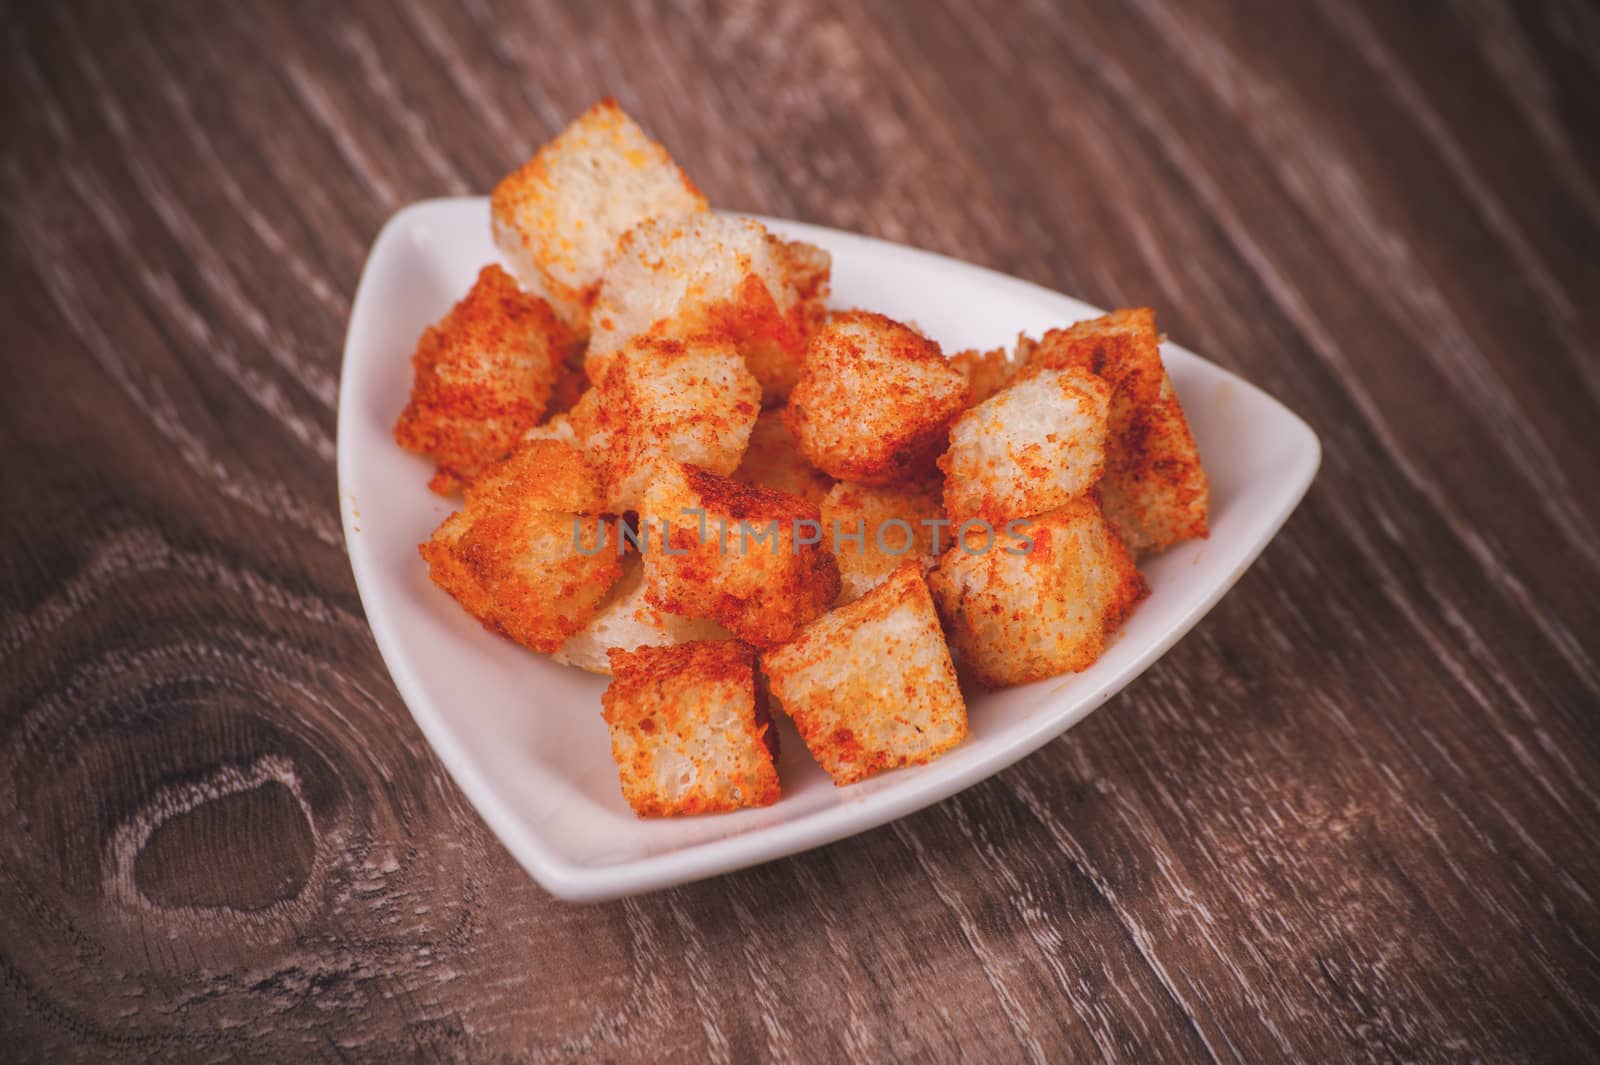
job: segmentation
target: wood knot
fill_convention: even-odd
[[[255,914],[280,910],[294,903],[319,876],[315,826],[291,761],[279,755],[267,755],[243,766],[223,765],[194,780],[163,786],[115,829],[108,840],[105,866],[108,896],[128,907],[187,911],[194,915]]]

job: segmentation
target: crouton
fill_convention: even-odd
[[[998,528],[1011,518],[1022,518],[1052,510],[1088,491],[1100,478],[1104,464],[1111,388],[1087,370],[1076,370],[1042,371],[1005,389],[962,414],[950,427],[950,447],[938,464],[945,474],[944,503],[952,523],[957,526],[972,518],[982,518]]]
[[[593,106],[494,188],[491,198],[492,227],[496,244],[516,275],[529,290],[543,295],[575,333],[586,334],[590,307],[602,275],[623,234],[648,218],[707,210],[707,201],[664,149],[608,98]]]
[[[810,325],[817,312],[813,299],[801,293],[790,273],[797,261],[808,262],[752,220],[703,213],[652,219],[626,234],[606,274],[595,303],[586,365],[591,381],[602,382],[612,359],[636,337],[653,334],[681,339],[720,339],[735,345],[762,386],[763,400],[770,406],[786,397],[798,376]],[[802,276],[801,281],[815,287],[826,283]]]
[[[678,615],[716,620],[740,638],[759,647],[771,646],[791,638],[802,626],[824,612],[839,593],[840,577],[833,556],[825,549],[818,509],[803,499],[776,490],[747,486],[684,463],[662,462],[644,494],[639,508],[644,544],[646,596],[651,603]]]
[[[1102,653],[1107,639],[1148,592],[1128,550],[1090,497],[1081,497],[1059,509],[990,535],[970,528],[965,541],[947,551],[928,579],[956,655],[982,684],[1000,688],[1088,668]]]
[[[834,483],[833,479],[810,465],[799,452],[798,445],[783,420],[780,408],[761,412],[752,431],[744,456],[732,476],[742,483],[773,488],[798,496],[819,506]]]
[[[572,338],[544,301],[524,293],[499,266],[484,266],[471,289],[439,323],[424,330],[413,357],[414,382],[408,403],[394,427],[394,439],[403,447],[436,461],[438,470],[431,486],[441,494],[452,494],[515,446],[521,434],[543,416]]]
[[[1027,374],[1072,367],[1088,370],[1105,378],[1112,388],[1105,472],[1099,487],[1105,514],[1132,550],[1139,554],[1158,551],[1184,540],[1208,535],[1208,484],[1192,434],[1162,362],[1153,312],[1145,308],[1124,310],[1062,330],[1052,330],[1026,350]]]
[[[448,518],[419,550],[429,563],[432,579],[489,628],[538,651],[552,653],[589,622],[622,571],[617,551],[606,549],[604,519],[597,518],[602,504],[598,477],[577,450],[556,441],[538,440],[524,444],[506,460],[484,472],[468,493],[464,510]]]
[[[982,403],[1009,385],[1018,367],[1004,347],[986,351],[966,350],[949,357],[950,365],[963,375],[972,391],[972,404]]]
[[[858,311],[833,316],[812,336],[801,375],[783,415],[807,460],[835,478],[868,485],[926,478],[944,447],[949,424],[968,404],[970,393],[964,377],[943,358],[938,345],[909,327],[878,314]]]
[[[613,680],[601,697],[624,797],[639,817],[703,814],[771,804],[781,796],[775,762],[776,730],[763,702],[756,697],[754,649],[735,640],[609,651]]]
[[[666,646],[693,641],[713,641],[730,638],[728,631],[712,620],[684,618],[651,605],[645,597],[643,560],[631,550],[622,561],[623,574],[589,623],[569,638],[552,656],[556,662],[575,666],[591,672],[608,674],[612,671],[607,655],[610,650],[633,650],[642,646]]]
[[[863,597],[812,622],[796,639],[762,655],[762,667],[773,695],[795,723],[809,751],[837,785],[844,786],[886,769],[927,762],[960,743],[967,734],[966,708],[920,564],[907,562]]]
[[[935,563],[941,548],[951,543],[936,489],[870,487],[840,482],[827,494],[820,508],[826,540],[834,552],[841,575],[840,604],[860,598],[905,563],[913,560],[926,569]]]
[[[591,436],[588,447],[602,473],[608,510],[615,513],[636,509],[656,463],[665,458],[677,459],[722,475],[731,474],[739,463],[760,410],[761,388],[736,350],[724,341],[682,341],[666,338],[638,337],[613,360],[604,382],[596,387],[599,420],[608,430],[598,445]]]

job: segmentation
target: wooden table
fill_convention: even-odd
[[[0,217],[4,538],[0,564],[0,1057],[20,1061],[978,1060],[999,1061],[1552,1060],[1600,1057],[1600,208],[1600,12],[1582,3],[1288,4],[1147,0],[1125,5],[968,4],[534,5],[12,4],[4,35]],[[445,775],[409,718],[373,645],[341,546],[333,460],[340,343],[363,256],[385,217],[414,198],[483,191],[572,115],[608,91],[666,141],[716,203],[871,233],[989,265],[1102,305],[1153,304],[1172,337],[1262,385],[1315,424],[1327,451],[1321,476],[1281,537],[1203,624],[1110,706],[1021,764],[935,808],[841,844],[729,877],[606,906],[553,901],[516,867]]]

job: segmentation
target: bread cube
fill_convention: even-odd
[[[503,462],[485,472],[468,492],[464,510],[448,518],[420,549],[435,582],[489,628],[535,650],[551,654],[588,623],[621,573],[620,552],[606,542],[609,532],[603,521],[598,476],[577,450],[556,441],[540,440],[526,443]]]
[[[1010,385],[1018,367],[1006,349],[999,348],[986,351],[965,350],[950,357],[949,362],[967,381],[972,393],[972,403],[977,404],[983,402]]]
[[[878,314],[856,311],[834,315],[813,335],[799,381],[783,414],[807,461],[837,479],[875,485],[926,478],[946,444],[949,424],[968,404],[970,393],[965,378],[944,359],[937,344],[909,327]]]
[[[409,400],[394,429],[394,438],[403,447],[436,461],[438,470],[431,486],[441,494],[452,494],[514,448],[522,433],[542,417],[571,343],[570,335],[544,301],[522,292],[511,277],[496,265],[484,266],[470,290],[439,323],[424,330],[413,357],[414,382]]]
[[[685,463],[661,462],[640,503],[647,600],[657,606],[685,617],[714,619],[740,638],[759,647],[772,646],[792,637],[803,625],[825,612],[840,591],[838,567],[824,544],[819,512],[813,504],[779,491],[744,485]]]
[[[607,654],[613,649],[631,651],[643,646],[666,646],[694,641],[728,640],[730,633],[712,620],[683,618],[653,606],[645,597],[643,562],[637,553],[630,551],[622,561],[623,574],[587,625],[572,635],[553,655],[555,661],[602,674],[612,673]]]
[[[998,529],[992,539],[975,530],[944,555],[928,579],[956,655],[983,685],[1003,687],[1085,669],[1100,657],[1108,638],[1148,592],[1131,556],[1092,498],[1080,497],[1057,510],[1012,527],[1013,535]]]
[[[1145,308],[1124,310],[1062,330],[1048,331],[1039,342],[1027,345],[1027,373],[1070,368],[1086,369],[1103,377],[1112,387],[1106,464],[1099,488],[1106,516],[1135,553],[1153,553],[1186,539],[1208,535],[1208,483],[1192,433],[1163,364],[1153,312]]]
[[[637,815],[644,817],[703,814],[774,804],[781,795],[775,763],[776,731],[763,700],[757,700],[754,649],[736,640],[610,651],[610,663],[614,678],[602,696],[603,716],[610,730],[613,757],[618,767],[622,793]]]
[[[648,218],[706,210],[706,200],[660,144],[649,138],[609,97],[594,105],[536,153],[533,159],[498,183],[491,196],[491,217],[495,243],[523,285],[548,299],[569,327],[582,336],[588,332],[589,309],[603,273],[623,234]]]
[[[926,569],[935,563],[942,548],[952,543],[936,489],[873,487],[840,482],[827,494],[820,507],[827,544],[832,548],[841,574],[840,604],[859,599],[909,560]]]
[[[810,465],[799,452],[798,444],[784,422],[780,408],[762,412],[755,423],[744,456],[732,476],[741,483],[777,489],[803,498],[819,506],[834,483],[833,479]]]
[[[607,509],[614,513],[636,509],[657,462],[668,458],[690,463],[720,475],[731,474],[739,463],[760,410],[761,388],[736,350],[725,341],[681,341],[668,338],[638,337],[612,361],[604,382],[595,387],[598,419],[607,430],[598,444],[591,437],[588,448],[599,466],[604,483]]]
[[[958,417],[949,431],[950,447],[938,464],[946,475],[944,502],[952,524],[958,527],[970,519],[982,519],[999,529],[1010,519],[1028,517],[1054,509],[1089,490],[1100,479],[1105,459],[1105,446],[1111,390],[1103,380],[1086,370],[1042,371],[1012,385]]]
[[[773,695],[793,720],[808,749],[837,785],[847,785],[886,769],[927,762],[960,743],[967,734],[966,709],[943,633],[919,563],[904,563],[869,593],[809,624],[796,639],[762,655],[762,667]]]
[[[626,233],[605,276],[595,303],[586,365],[591,381],[602,382],[613,358],[637,337],[652,334],[685,340],[700,338],[727,341],[738,350],[761,385],[764,403],[775,404],[788,394],[798,376],[812,319],[818,314],[816,288],[827,283],[807,274],[791,275],[791,270],[817,270],[813,258],[796,252],[753,220],[704,213],[655,218]],[[802,292],[796,281],[812,286],[812,292]]]

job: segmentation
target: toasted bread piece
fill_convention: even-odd
[[[775,765],[776,731],[763,701],[757,699],[753,648],[736,640],[609,651],[613,680],[602,695],[603,715],[609,729],[623,795],[638,816],[649,817],[725,812],[745,807],[770,805],[780,797],[780,785]]]
[[[535,650],[551,654],[589,622],[622,571],[618,552],[606,539],[598,477],[576,449],[556,441],[538,440],[523,444],[509,458],[485,471],[468,492],[464,510],[449,517],[419,550],[429,564],[431,578],[488,627]]]
[[[777,489],[805,499],[819,506],[835,482],[832,478],[811,466],[800,453],[797,443],[782,418],[782,408],[762,411],[753,429],[744,456],[732,476],[741,483]]]
[[[833,315],[812,337],[800,379],[783,414],[807,461],[835,478],[865,484],[885,484],[907,480],[922,480],[932,473],[935,459],[944,450],[949,423],[968,405],[970,394],[965,378],[944,359],[938,345],[908,326],[871,312],[856,311]]]
[[[753,220],[702,213],[653,219],[633,229],[621,240],[616,258],[607,269],[594,308],[586,365],[591,381],[602,382],[613,358],[637,337],[652,334],[682,339],[726,340],[738,350],[761,385],[765,403],[775,404],[788,394],[798,376],[811,323],[819,312],[815,292],[802,292],[796,282],[825,289],[826,282],[793,269],[816,270],[813,257],[800,255]]]
[[[952,544],[936,489],[873,487],[840,482],[827,494],[820,507],[827,545],[834,551],[841,575],[840,604],[860,598],[908,561],[916,562],[925,570],[937,562],[940,547]]]
[[[609,97],[594,105],[538,151],[534,158],[498,183],[491,197],[491,219],[496,245],[524,286],[548,299],[571,329],[580,336],[588,333],[589,309],[603,273],[623,234],[648,218],[706,210],[708,203],[660,144],[649,138]]]
[[[400,446],[433,459],[439,467],[431,486],[441,494],[452,494],[471,481],[486,466],[505,456],[544,413],[572,339],[545,301],[522,292],[511,277],[496,265],[484,266],[472,288],[439,323],[424,330],[413,357],[414,381],[409,401],[393,431]]]
[[[623,574],[589,623],[569,638],[553,655],[554,660],[600,674],[611,674],[608,652],[614,649],[631,651],[643,646],[666,646],[693,641],[716,641],[730,638],[730,633],[714,621],[681,617],[654,606],[645,598],[643,560],[631,550],[622,561]]]
[[[965,350],[950,357],[949,363],[966,378],[972,393],[972,404],[980,404],[1011,384],[1018,366],[1004,347],[986,351]]]
[[[1050,513],[1029,519],[1026,526],[1013,526],[1014,536],[999,530],[985,550],[984,538],[973,531],[967,542],[947,550],[928,579],[956,655],[983,685],[1003,687],[1085,669],[1100,657],[1109,636],[1148,592],[1128,550],[1090,497],[1081,497]]]
[[[809,751],[838,786],[853,783],[885,769],[927,762],[963,741],[968,731],[965,704],[920,564],[906,563],[864,596],[812,622],[797,638],[762,655],[762,667],[773,695],[793,720]]]
[[[1183,540],[1208,535],[1208,485],[1196,444],[1161,359],[1153,311],[1146,308],[1125,309],[1063,330],[1048,331],[1040,341],[1025,344],[1026,373],[1080,367],[1103,377],[1112,387],[1106,464],[1099,488],[1105,513],[1132,550],[1139,554],[1156,552]]]
[[[1008,519],[1029,517],[1057,508],[1088,491],[1100,479],[1103,467],[1111,390],[1103,380],[1086,370],[1041,371],[1000,391],[990,399],[964,412],[950,427],[950,447],[938,464],[945,473],[944,503],[952,524],[956,526],[977,517],[1000,529]]]
[[[638,510],[644,533],[646,597],[651,603],[681,616],[714,619],[742,639],[763,648],[788,640],[805,624],[825,612],[840,591],[838,567],[824,544],[818,508],[804,500],[775,490],[744,485],[685,463],[663,462],[648,487]]]
[[[612,362],[604,382],[596,387],[597,415],[607,429],[601,446],[590,446],[603,478],[608,510],[615,513],[636,509],[657,461],[668,458],[687,462],[721,475],[731,474],[739,463],[760,410],[761,388],[736,350],[724,340],[681,341],[664,337],[641,337],[631,342]]]

